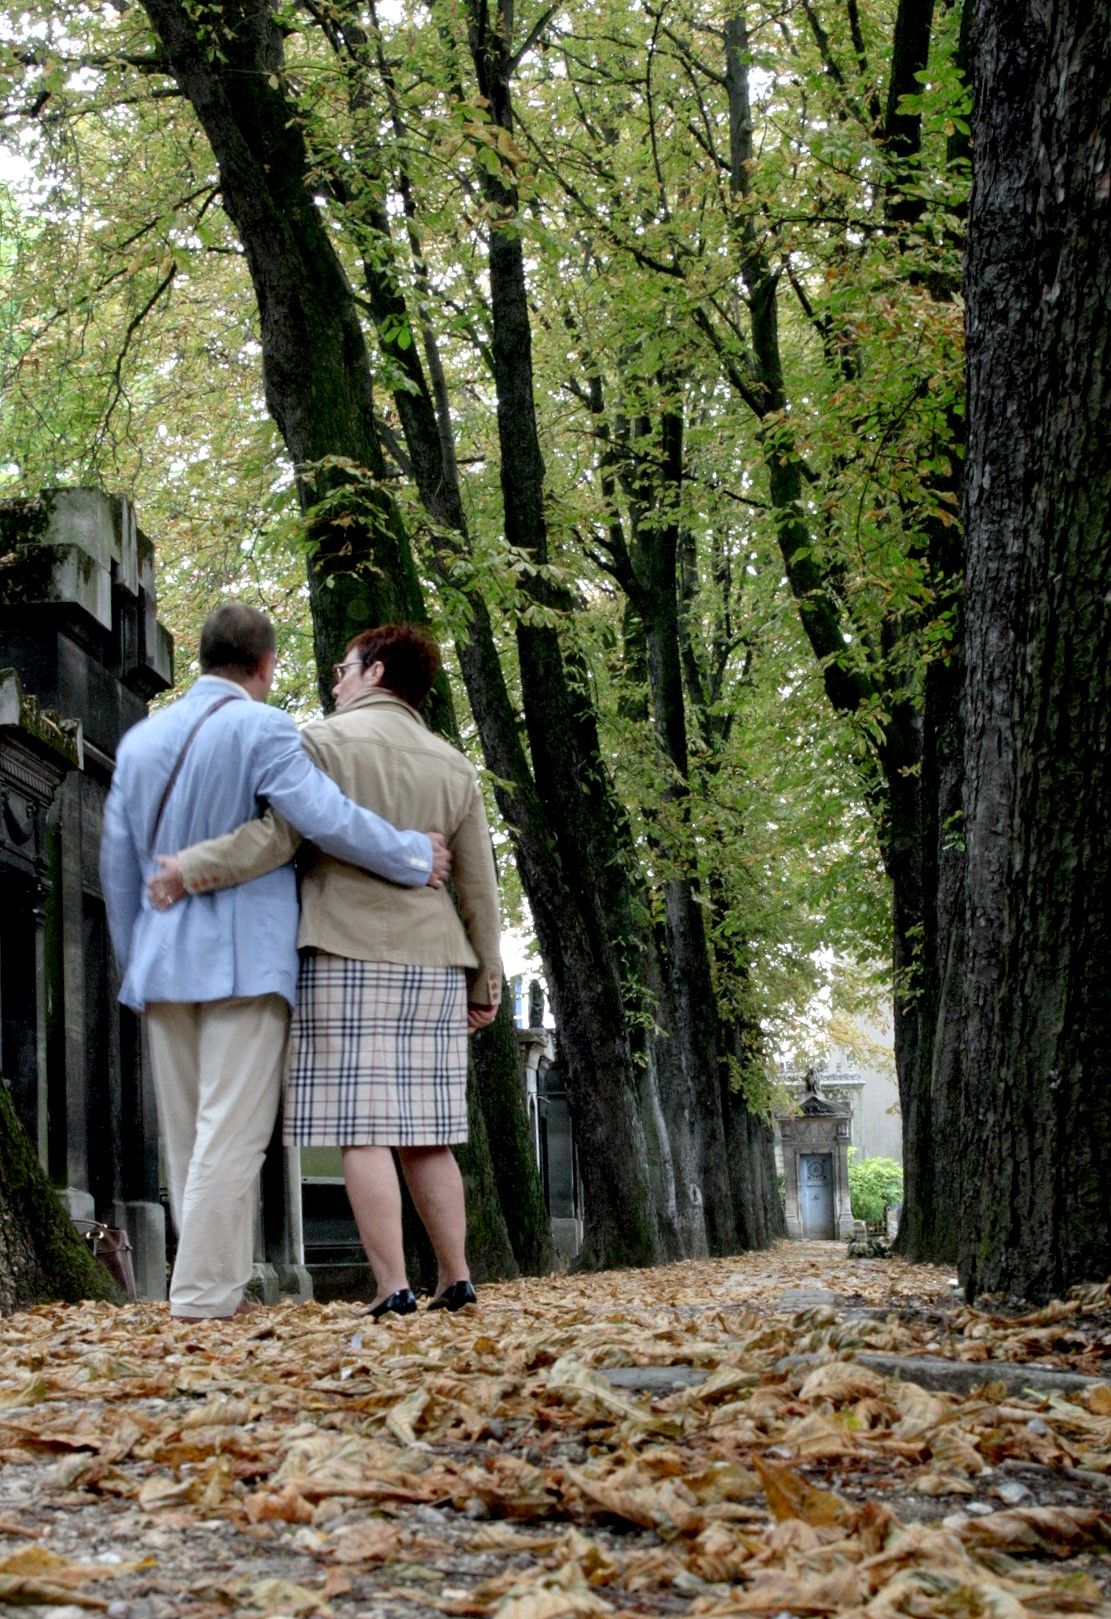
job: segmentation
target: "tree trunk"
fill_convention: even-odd
[[[955,1263],[958,1240],[963,1129],[958,1080],[939,1030],[944,1005],[957,1020],[964,981],[960,933],[952,925],[959,903],[962,860],[960,704],[962,665],[957,653],[927,669],[921,729],[921,763],[917,779],[907,778],[903,824],[895,826],[894,840],[907,871],[893,879],[895,958],[895,1046],[902,1118],[904,1194],[897,1249],[911,1259]]]
[[[959,1019],[963,988],[963,958],[952,925],[960,899],[962,857],[961,800],[962,751],[961,708],[963,669],[959,600],[952,599],[954,626],[948,651],[926,667],[913,773],[907,775],[897,759],[885,763],[892,837],[898,870],[892,874],[895,978],[895,1050],[903,1123],[904,1200],[897,1247],[912,1260],[956,1263],[965,1144],[958,1076],[938,1035],[944,1005]],[[884,149],[891,171],[885,212],[890,223],[913,226],[926,211],[925,192],[915,184],[921,145],[921,113],[901,111],[902,97],[914,94],[929,60],[934,0],[900,0],[895,25],[884,130]],[[960,532],[929,511],[916,517],[926,539],[929,572],[939,612],[956,594],[964,563]],[[931,485],[958,506],[961,494],[965,421],[955,408],[946,415],[947,440],[932,448],[949,471],[934,474]],[[935,299],[952,302],[960,286],[927,276]],[[968,156],[966,135],[955,129],[949,140],[948,160]],[[964,71],[968,7],[964,8],[958,64]],[[917,515],[908,511],[908,528]]]
[[[741,1092],[730,1085],[727,1078],[723,1082],[721,1103],[729,1163],[732,1171],[733,1203],[739,1243],[744,1248],[762,1248],[787,1235],[784,1209],[777,1187],[774,1152],[774,1127],[772,1122],[754,1115]],[[731,1053],[740,1070],[744,1068],[745,1056],[739,1031],[733,1031],[730,1041]]]
[[[679,1150],[691,1155],[700,1188],[705,1240],[710,1253],[734,1253],[739,1244],[722,1107],[723,1050],[721,1020],[714,992],[710,953],[692,843],[690,778],[686,704],[682,671],[679,590],[680,499],[683,476],[683,418],[675,410],[660,413],[658,467],[622,478],[631,498],[631,550],[626,587],[632,591],[644,635],[648,689],[663,785],[660,796],[666,829],[658,856],[663,869],[664,919],[663,969],[666,975],[669,1041],[678,1078],[676,1096],[688,1115],[675,1121]],[[749,1169],[747,1153],[736,1167],[743,1181]],[[638,437],[648,437],[650,423],[641,423]]]
[[[313,548],[309,571],[315,647],[323,701],[329,701],[331,662],[350,636],[371,624],[424,617],[419,584],[399,511],[380,485],[385,468],[373,419],[371,371],[352,293],[311,190],[310,165],[297,111],[281,83],[284,66],[280,24],[267,0],[239,0],[220,9],[217,46],[180,0],[150,0],[145,6],[178,83],[196,112],[219,165],[222,202],[243,244],[258,304],[266,401],[293,461],[302,508],[310,517]]]
[[[962,1214],[960,1269],[965,1286],[1041,1298],[1111,1271],[1111,1203],[1106,1192],[1111,1139],[1111,1092],[1103,1075],[1111,1032],[1111,595],[1111,258],[1106,250],[1111,226],[1111,56],[1105,8],[1072,1],[1015,9],[1001,0],[976,0],[972,21],[974,187],[970,206],[967,281],[969,444],[967,495],[964,974],[968,989],[960,1027],[950,1015],[945,1039],[957,1045],[975,1174],[969,1177]]]
[[[90,1298],[118,1302],[123,1296],[106,1269],[96,1260],[78,1235],[39,1163],[31,1143],[17,1117],[7,1085],[0,1076],[0,1315],[54,1300],[74,1302]]]
[[[957,1264],[965,1169],[976,1171],[976,1148],[968,1136],[961,1094],[957,1042],[947,1037],[947,1028],[959,1028],[963,1020],[964,973],[963,886],[964,854],[963,799],[963,614],[960,596],[964,565],[963,536],[958,526],[945,526],[932,514],[927,521],[931,577],[952,604],[953,630],[947,654],[928,665],[924,685],[923,734],[920,793],[923,812],[920,842],[924,904],[914,1067],[904,1103],[904,1169],[914,1176],[913,1195],[905,1199],[897,1249],[911,1259]],[[967,416],[953,408],[948,414],[949,444],[939,447],[953,469],[944,481],[958,508],[962,493]],[[947,161],[970,161],[968,128],[954,129],[947,142]],[[963,8],[956,65],[967,78],[969,5]],[[936,296],[953,299],[959,286],[939,284]],[[956,212],[962,221],[968,213],[963,204]]]
[[[498,1200],[518,1267],[526,1274],[544,1274],[551,1268],[553,1253],[550,1222],[546,1211],[527,1110],[521,1103],[522,1092],[520,1055],[512,1015],[512,997],[505,995],[495,1023],[475,1035],[473,1043],[476,1091],[483,1117],[490,1159],[494,1167]]]

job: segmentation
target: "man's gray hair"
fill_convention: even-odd
[[[250,673],[256,669],[264,656],[276,650],[275,632],[270,619],[262,612],[237,601],[229,601],[216,608],[206,619],[201,630],[199,645],[199,659],[202,671],[206,673],[222,670],[235,670]]]

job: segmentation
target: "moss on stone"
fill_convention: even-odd
[[[16,1114],[7,1084],[0,1078],[0,1314],[54,1300],[76,1302],[85,1298],[120,1302],[124,1296],[104,1267],[97,1261],[80,1238],[37,1159],[34,1149]]]
[[[41,705],[38,700],[24,691],[17,671],[10,668],[0,668],[0,688],[8,681],[14,681],[19,693],[19,727],[23,732],[63,755],[73,766],[80,768],[79,726],[73,721],[62,720],[53,710]]]

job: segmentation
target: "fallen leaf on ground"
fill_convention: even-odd
[[[777,1520],[799,1518],[813,1525],[840,1525],[850,1521],[854,1511],[845,1500],[834,1492],[814,1486],[788,1468],[755,1455],[753,1464],[764,1488],[769,1507]]]
[[[1111,1513],[1095,1510],[1041,1507],[1034,1507],[999,1512],[971,1521],[959,1531],[965,1544],[981,1550],[999,1550],[1017,1554],[1044,1553],[1052,1557],[1069,1557],[1082,1550],[1111,1548]]]

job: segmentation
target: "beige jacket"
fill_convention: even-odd
[[[378,813],[398,827],[444,834],[453,854],[452,880],[459,912],[446,889],[400,887],[305,844],[302,854],[300,945],[355,959],[422,965],[466,967],[471,1005],[497,1005],[501,994],[500,915],[490,837],[475,768],[458,751],[428,730],[414,709],[390,693],[371,690],[338,712],[307,725],[300,735],[307,754],[357,803]],[[196,844],[179,855],[183,879],[189,892],[201,892],[245,882],[290,860],[301,842],[299,833],[269,809],[265,815],[223,836]]]

